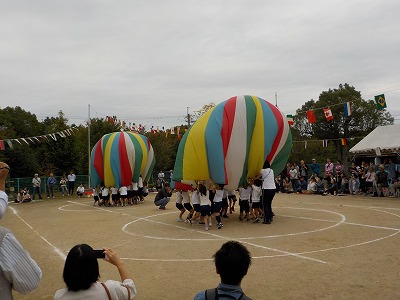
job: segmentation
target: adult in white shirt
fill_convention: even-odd
[[[76,178],[76,176],[72,170],[68,176],[67,175],[68,183],[68,195],[72,195],[74,192],[74,186]]]
[[[133,299],[137,293],[135,284],[131,278],[125,265],[116,253],[111,248],[103,248],[105,256],[104,260],[116,266],[120,275],[121,281],[108,280],[103,283],[99,281],[99,266],[95,252],[88,244],[80,244],[73,247],[69,252],[66,259],[63,272],[63,278],[67,287],[57,291],[54,296],[54,300],[68,300],[83,299],[88,300],[93,299],[99,299],[103,300],[112,299]]]
[[[42,274],[41,270],[35,261],[31,258],[29,254],[21,245],[12,233],[6,228],[0,226],[0,299],[5,300],[13,300],[12,289],[22,294],[26,294],[38,287]],[[5,183],[9,170],[8,165],[0,161],[0,220],[5,213],[8,203],[8,197],[5,192]]]
[[[264,219],[263,224],[271,224],[274,215],[272,211],[272,202],[275,195],[276,189],[275,181],[274,172],[271,168],[269,161],[266,160],[260,173],[262,181],[263,181],[262,186],[262,195],[264,214]]]

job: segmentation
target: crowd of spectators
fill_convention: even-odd
[[[285,193],[310,194],[331,195],[370,195],[374,197],[400,197],[400,167],[390,158],[381,163],[373,161],[369,162],[363,161],[359,164],[353,161],[350,167],[346,169],[342,162],[338,159],[335,164],[328,157],[325,164],[319,164],[316,159],[312,159],[311,164],[306,164],[302,159],[298,165],[296,162],[288,163],[276,179],[277,191]]]

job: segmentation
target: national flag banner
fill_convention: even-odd
[[[305,141],[304,147],[306,150],[307,146],[307,141]]]
[[[327,121],[329,121],[333,120],[333,117],[332,112],[330,108],[331,107],[328,107],[323,109],[324,111],[325,116]]]
[[[380,110],[381,110],[387,107],[385,98],[384,94],[379,95],[375,96],[375,101],[377,105],[377,109]]]
[[[0,150],[5,150],[4,141],[2,140],[0,140]]]
[[[180,130],[180,126],[178,126],[176,130],[176,132],[178,136],[178,140],[181,140]]]
[[[314,110],[309,110],[305,113],[307,114],[308,122],[311,123],[316,123],[316,119]]]
[[[344,102],[344,116],[347,117],[351,115],[352,113],[351,109],[350,102]]]
[[[328,145],[328,140],[324,140],[322,141],[323,143],[323,147],[327,147]]]
[[[170,132],[171,134],[175,134],[175,130],[174,127],[171,127]]]
[[[285,116],[287,117],[288,122],[290,126],[294,125],[294,122],[293,117],[294,116],[290,115]]]
[[[341,138],[341,142],[342,146],[348,145],[347,144],[347,139],[345,138]]]

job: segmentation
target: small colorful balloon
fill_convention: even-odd
[[[153,147],[147,137],[140,134],[129,132],[115,132],[104,135],[96,144],[93,148],[91,154],[90,166],[91,174],[91,182],[92,186],[97,186],[102,182],[107,186],[116,186],[114,187],[129,186],[133,182],[138,182],[140,175],[144,181],[148,181],[152,173],[155,163],[155,159]]]

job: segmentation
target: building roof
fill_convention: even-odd
[[[392,154],[400,152],[400,125],[389,125],[385,126],[380,126],[376,128],[358,143],[348,151],[352,153],[357,154],[369,154],[374,153],[379,157],[381,152],[381,154]]]

